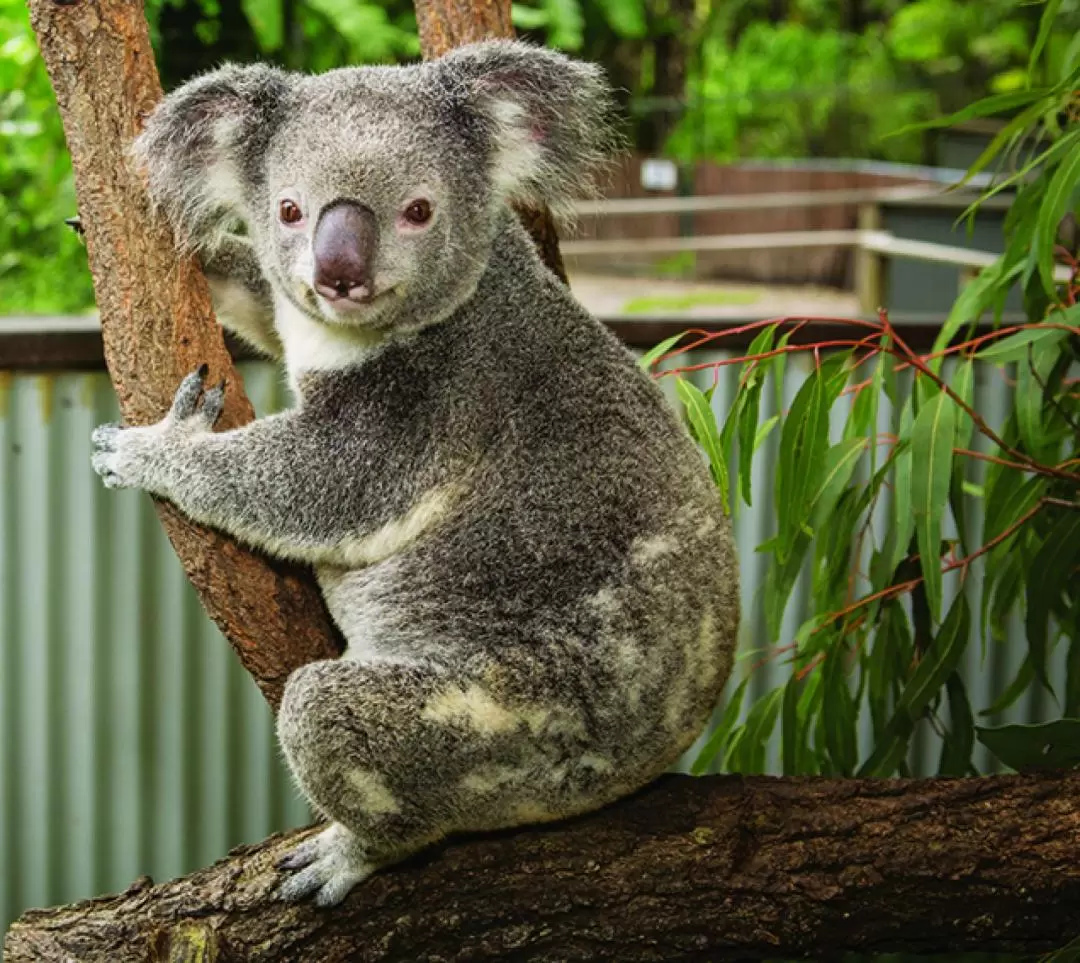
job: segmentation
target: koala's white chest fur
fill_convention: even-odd
[[[275,292],[275,327],[284,349],[285,362],[291,387],[294,393],[299,393],[299,381],[304,373],[346,369],[360,364],[382,344],[382,336],[363,327],[339,325],[317,321],[308,316],[280,292]]]

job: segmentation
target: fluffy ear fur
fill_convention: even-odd
[[[610,88],[600,68],[595,65],[569,59],[560,53],[514,41],[490,41],[457,48],[437,62],[452,84],[462,91],[468,103],[483,116],[493,136],[494,185],[510,201],[533,205],[546,204],[557,214],[566,215],[571,201],[589,191],[596,173],[619,145],[612,124],[614,113]]]
[[[286,73],[264,65],[242,66],[228,65],[183,84],[160,102],[132,147],[134,156],[147,172],[150,198],[169,220],[181,244],[203,249],[214,246],[218,235],[244,214],[243,208],[248,186],[260,177],[259,162],[291,84]]]

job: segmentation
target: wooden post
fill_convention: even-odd
[[[885,306],[884,275],[884,260],[881,255],[859,244],[856,248],[855,257],[855,286],[860,312],[866,316],[875,317],[879,309]],[[867,203],[859,205],[857,226],[860,231],[880,230],[882,224],[881,209],[877,203]]]

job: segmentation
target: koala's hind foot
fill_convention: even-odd
[[[583,722],[571,704],[521,702],[497,667],[469,675],[418,663],[367,663],[344,659],[313,662],[294,671],[287,682],[277,721],[280,742],[299,786],[318,809],[339,824],[300,850],[288,865],[305,867],[285,885],[285,895],[296,899],[319,888],[319,902],[335,902],[346,888],[376,869],[393,864],[452,833],[502,828],[580,811],[606,795],[607,770],[590,767]]]
[[[326,829],[302,843],[279,862],[278,868],[292,873],[281,885],[278,891],[279,898],[285,901],[299,901],[314,895],[314,902],[321,906],[332,906],[340,903],[352,888],[370,875],[377,867],[366,860],[363,848],[353,834],[341,824],[333,823]]]

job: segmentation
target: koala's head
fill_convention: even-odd
[[[443,317],[472,293],[485,267],[505,204],[548,205],[557,215],[584,190],[611,145],[609,92],[598,68],[520,42],[494,41],[463,47],[436,61],[407,67],[344,68],[316,76],[291,74],[266,66],[228,66],[187,83],[169,95],[150,118],[134,149],[147,171],[151,198],[167,215],[182,242],[205,251],[240,222],[246,227],[268,280],[300,310],[325,323],[410,328]]]

